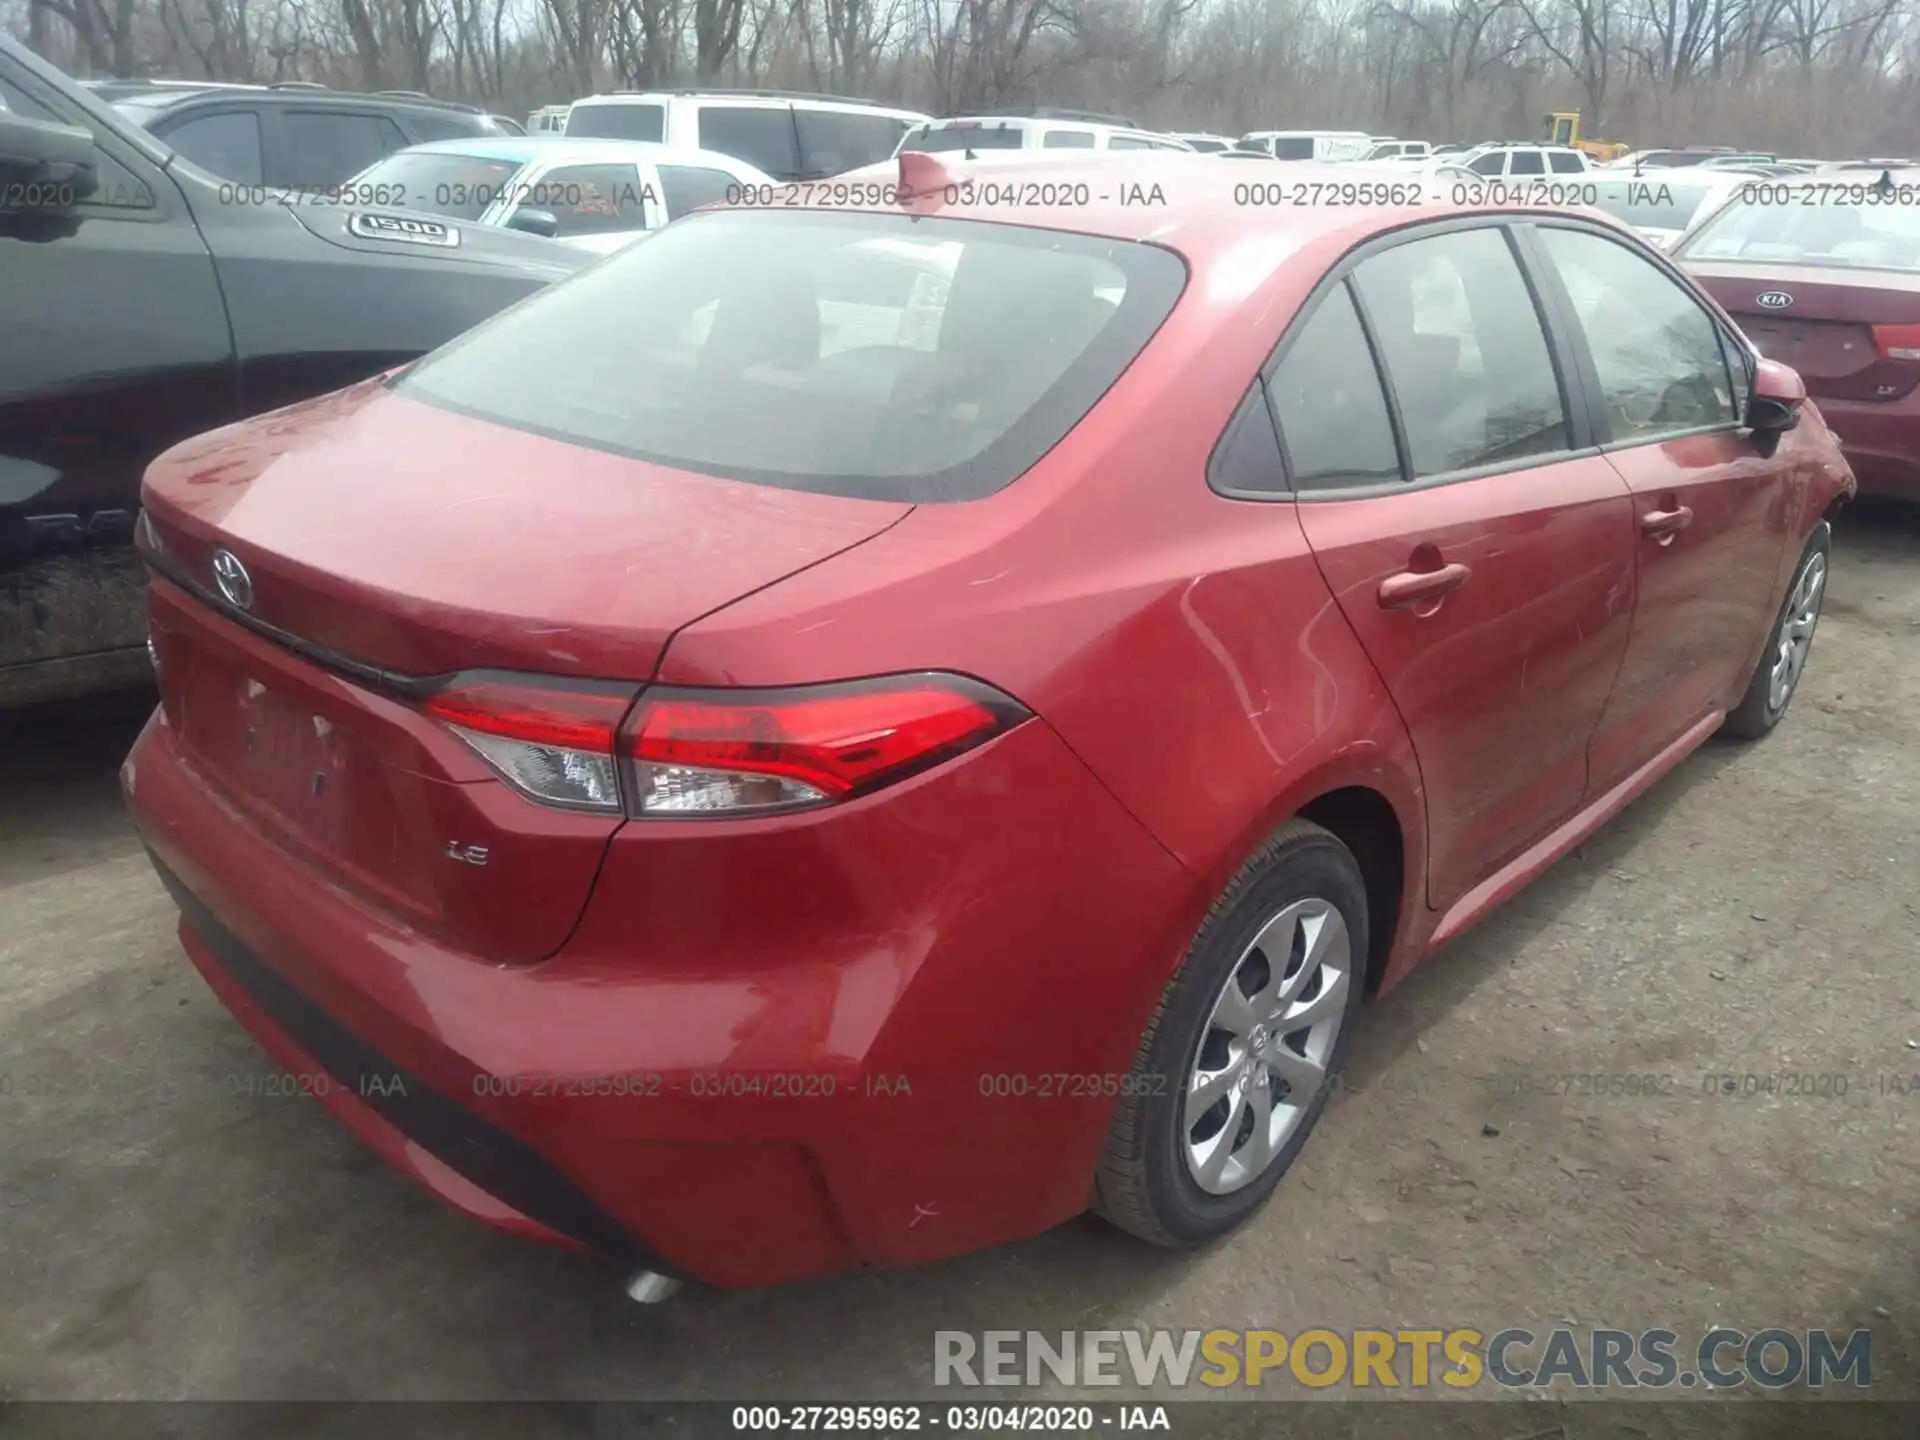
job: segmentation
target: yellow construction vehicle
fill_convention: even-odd
[[[1544,137],[1547,144],[1571,146],[1584,152],[1593,160],[1603,162],[1615,159],[1629,152],[1630,147],[1624,143],[1582,138],[1580,130],[1581,112],[1550,112],[1545,115]]]

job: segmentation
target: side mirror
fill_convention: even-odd
[[[549,211],[522,207],[515,210],[508,218],[505,227],[545,238],[556,237],[559,227],[558,217]]]
[[[0,181],[5,181],[10,207],[38,213],[61,213],[96,191],[98,184],[93,133],[83,127],[29,119],[0,110]]]
[[[1774,360],[1762,359],[1757,364],[1753,389],[1744,423],[1755,434],[1776,436],[1797,426],[1807,394],[1803,380],[1791,367]]]

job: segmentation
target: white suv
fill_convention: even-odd
[[[923,114],[841,97],[773,90],[695,90],[683,91],[617,92],[579,99],[569,110],[564,133],[570,138],[619,138],[713,151],[740,159],[780,181],[812,180],[843,173],[889,158],[908,129],[929,119]]]
[[[945,117],[916,126],[900,141],[899,150],[939,153],[1023,150],[1156,150],[1191,152],[1194,147],[1172,136],[1143,130],[1124,118],[1079,111],[1046,108],[996,114]]]
[[[1290,130],[1286,131],[1258,131],[1242,136],[1239,142],[1240,148],[1259,150],[1282,160],[1306,160],[1326,162],[1354,161],[1364,158],[1374,146],[1374,138],[1361,131],[1334,131]]]
[[[1548,175],[1581,174],[1593,168],[1585,152],[1569,147],[1521,143],[1496,143],[1477,147],[1458,158],[1461,163],[1478,175],[1489,178],[1528,178]]]

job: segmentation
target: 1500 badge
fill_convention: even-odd
[[[460,237],[457,229],[442,222],[388,214],[356,213],[349,217],[348,226],[351,233],[360,238],[451,248],[458,247]]]

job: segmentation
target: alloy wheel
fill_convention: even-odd
[[[1308,898],[1287,905],[1268,920],[1245,947],[1214,1002],[1194,1056],[1181,1100],[1183,1144],[1190,1176],[1205,1192],[1230,1195],[1257,1179],[1280,1152],[1327,1083],[1327,1067],[1344,1020],[1353,967],[1351,938],[1341,912],[1327,900]]]
[[[1816,552],[1808,558],[1799,575],[1782,617],[1769,674],[1768,702],[1770,710],[1777,712],[1785,707],[1803,671],[1819,615],[1827,568],[1826,557]]]

